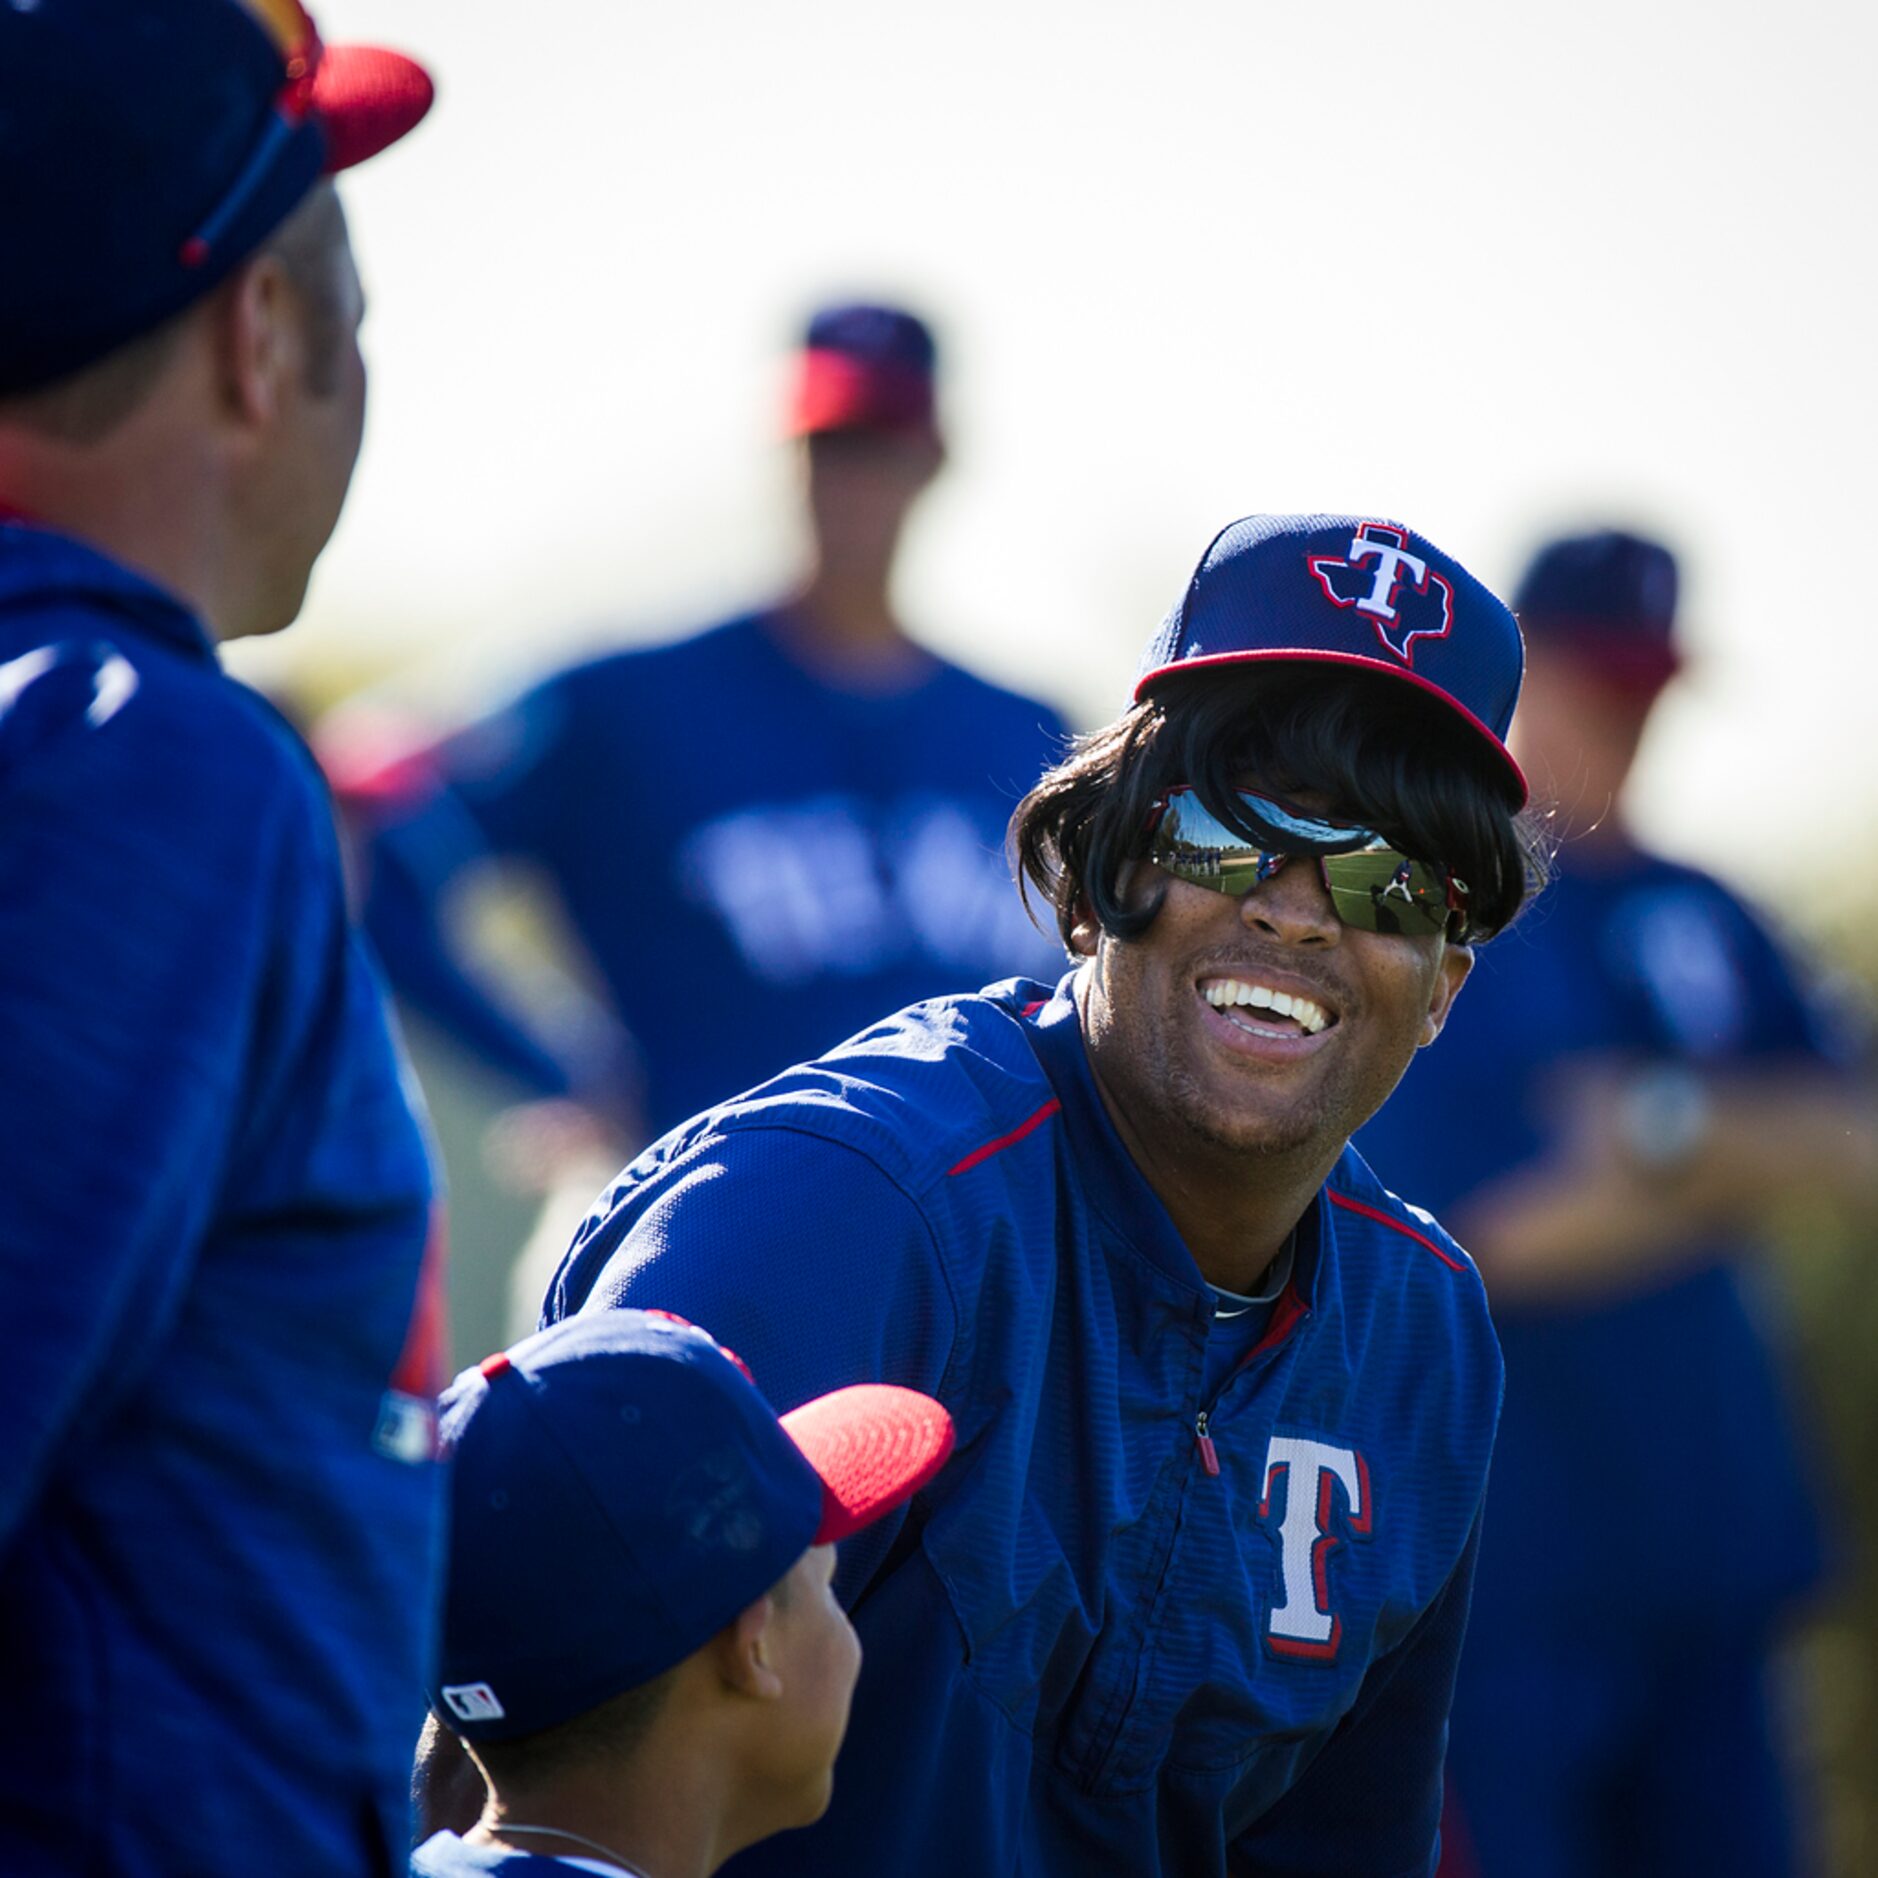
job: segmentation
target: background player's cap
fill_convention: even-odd
[[[700,1330],[666,1314],[613,1309],[567,1320],[462,1373],[442,1399],[442,1434],[451,1456],[451,1536],[440,1650],[429,1698],[443,1722],[470,1740],[510,1740],[563,1722],[673,1667],[771,1588],[812,1545],[841,1540],[900,1505],[937,1473],[953,1448],[952,1418],[936,1400],[889,1384],[840,1389],[778,1418],[736,1358]]]
[[[1472,733],[1520,804],[1527,800],[1527,783],[1505,744],[1525,665],[1519,626],[1504,603],[1448,555],[1400,524],[1366,517],[1320,515],[1247,517],[1223,529],[1203,555],[1186,590],[1144,650],[1132,695],[1140,701],[1177,674],[1255,663],[1315,663],[1375,671],[1414,687]]]
[[[0,165],[13,180],[0,206],[0,396],[52,382],[154,328],[210,290],[268,237],[324,174],[359,163],[410,131],[430,106],[433,85],[422,68],[400,54],[367,47],[326,47],[296,0],[0,0]]]
[[[1514,595],[1514,608],[1528,636],[1536,643],[1556,642],[1593,661],[1603,676],[1622,688],[1653,695],[1681,668],[1681,657],[1674,639],[1679,580],[1675,555],[1659,541],[1621,530],[1607,529],[1551,540],[1534,555]]]
[[[936,342],[927,324],[913,313],[893,306],[859,302],[828,305],[811,316],[796,363],[786,426],[792,437],[845,429],[935,430]]]

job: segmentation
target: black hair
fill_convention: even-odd
[[[1328,815],[1372,828],[1413,858],[1447,867],[1468,887],[1467,905],[1449,934],[1457,943],[1479,943],[1507,927],[1548,876],[1551,846],[1544,814],[1515,806],[1511,784],[1479,739],[1437,704],[1385,675],[1299,664],[1170,675],[1113,723],[1080,739],[1017,806],[1010,833],[1025,900],[1033,889],[1051,904],[1066,946],[1078,921],[1090,917],[1117,939],[1139,938],[1157,915],[1166,883],[1146,898],[1123,895],[1123,869],[1147,855],[1155,804],[1172,788],[1190,784],[1213,815],[1253,841],[1270,839],[1241,808],[1235,792],[1250,778],[1275,796],[1307,799]]]

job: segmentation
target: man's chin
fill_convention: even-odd
[[[1290,1156],[1322,1148],[1331,1124],[1314,1102],[1274,1104],[1255,1108],[1216,1102],[1183,1104],[1186,1126],[1216,1148],[1252,1160]]]

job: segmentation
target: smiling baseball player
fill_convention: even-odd
[[[709,1323],[747,1356],[783,1408],[856,1381],[893,1381],[939,1397],[957,1421],[958,1453],[928,1490],[844,1550],[837,1581],[867,1652],[833,1807],[821,1824],[743,1855],[738,1872],[1329,1874],[1427,1874],[1436,1859],[1443,1744],[1500,1393],[1500,1358],[1475,1269],[1439,1226],[1383,1189],[1347,1142],[1445,1020],[1480,942],[1515,917],[1537,868],[1520,775],[1503,746],[1522,667],[1512,614],[1445,553],[1394,523],[1315,515],[1248,518],[1218,536],[1150,647],[1130,707],[1042,780],[1013,822],[1022,868],[1053,908],[1075,966],[1056,987],[1019,981],[916,1006],[664,1137],[629,1167],[574,1242],[546,1315],[657,1305]]]

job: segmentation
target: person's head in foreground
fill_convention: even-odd
[[[412,1870],[427,1874],[500,1869],[504,1856],[594,1857],[655,1878],[712,1871],[740,1848],[823,1814],[859,1668],[860,1644],[830,1589],[835,1544],[903,1503],[938,1473],[954,1443],[948,1411],[918,1392],[881,1384],[839,1389],[778,1418],[735,1358],[701,1330],[658,1312],[610,1310],[568,1320],[463,1373],[442,1400],[443,1436],[451,1458],[452,1541],[432,1707],[479,1763],[490,1791],[481,1821],[463,1840],[440,1833],[417,1852]]]
[[[42,0],[0,7],[0,160],[32,185],[9,191],[0,230],[0,502],[89,540],[188,600],[218,639],[279,629],[298,613],[312,565],[336,523],[361,441],[366,379],[357,339],[364,303],[332,174],[374,155],[413,128],[432,102],[429,77],[404,56],[368,47],[325,47],[297,0]]]
[[[1512,601],[1526,636],[1530,672],[1514,741],[1538,786],[1556,805],[1563,832],[1597,851],[1626,841],[1622,798],[1650,713],[1683,664],[1676,631],[1680,573],[1671,549],[1646,535],[1608,528],[1551,540],[1535,552]]]
[[[1087,739],[1019,805],[1012,831],[1025,882],[1049,900],[1068,950],[1089,960],[1083,1016],[1092,1066],[1132,1153],[1162,1188],[1186,1184],[1171,1159],[1188,1153],[1285,1157],[1312,1190],[1345,1142],[1394,1087],[1416,1048],[1433,1040],[1472,963],[1472,947],[1511,922],[1544,869],[1538,831],[1522,813],[1526,783],[1504,746],[1523,671],[1520,633],[1507,607],[1434,544],[1392,522],[1317,515],[1247,517],[1220,533],[1145,654],[1130,709]]]

